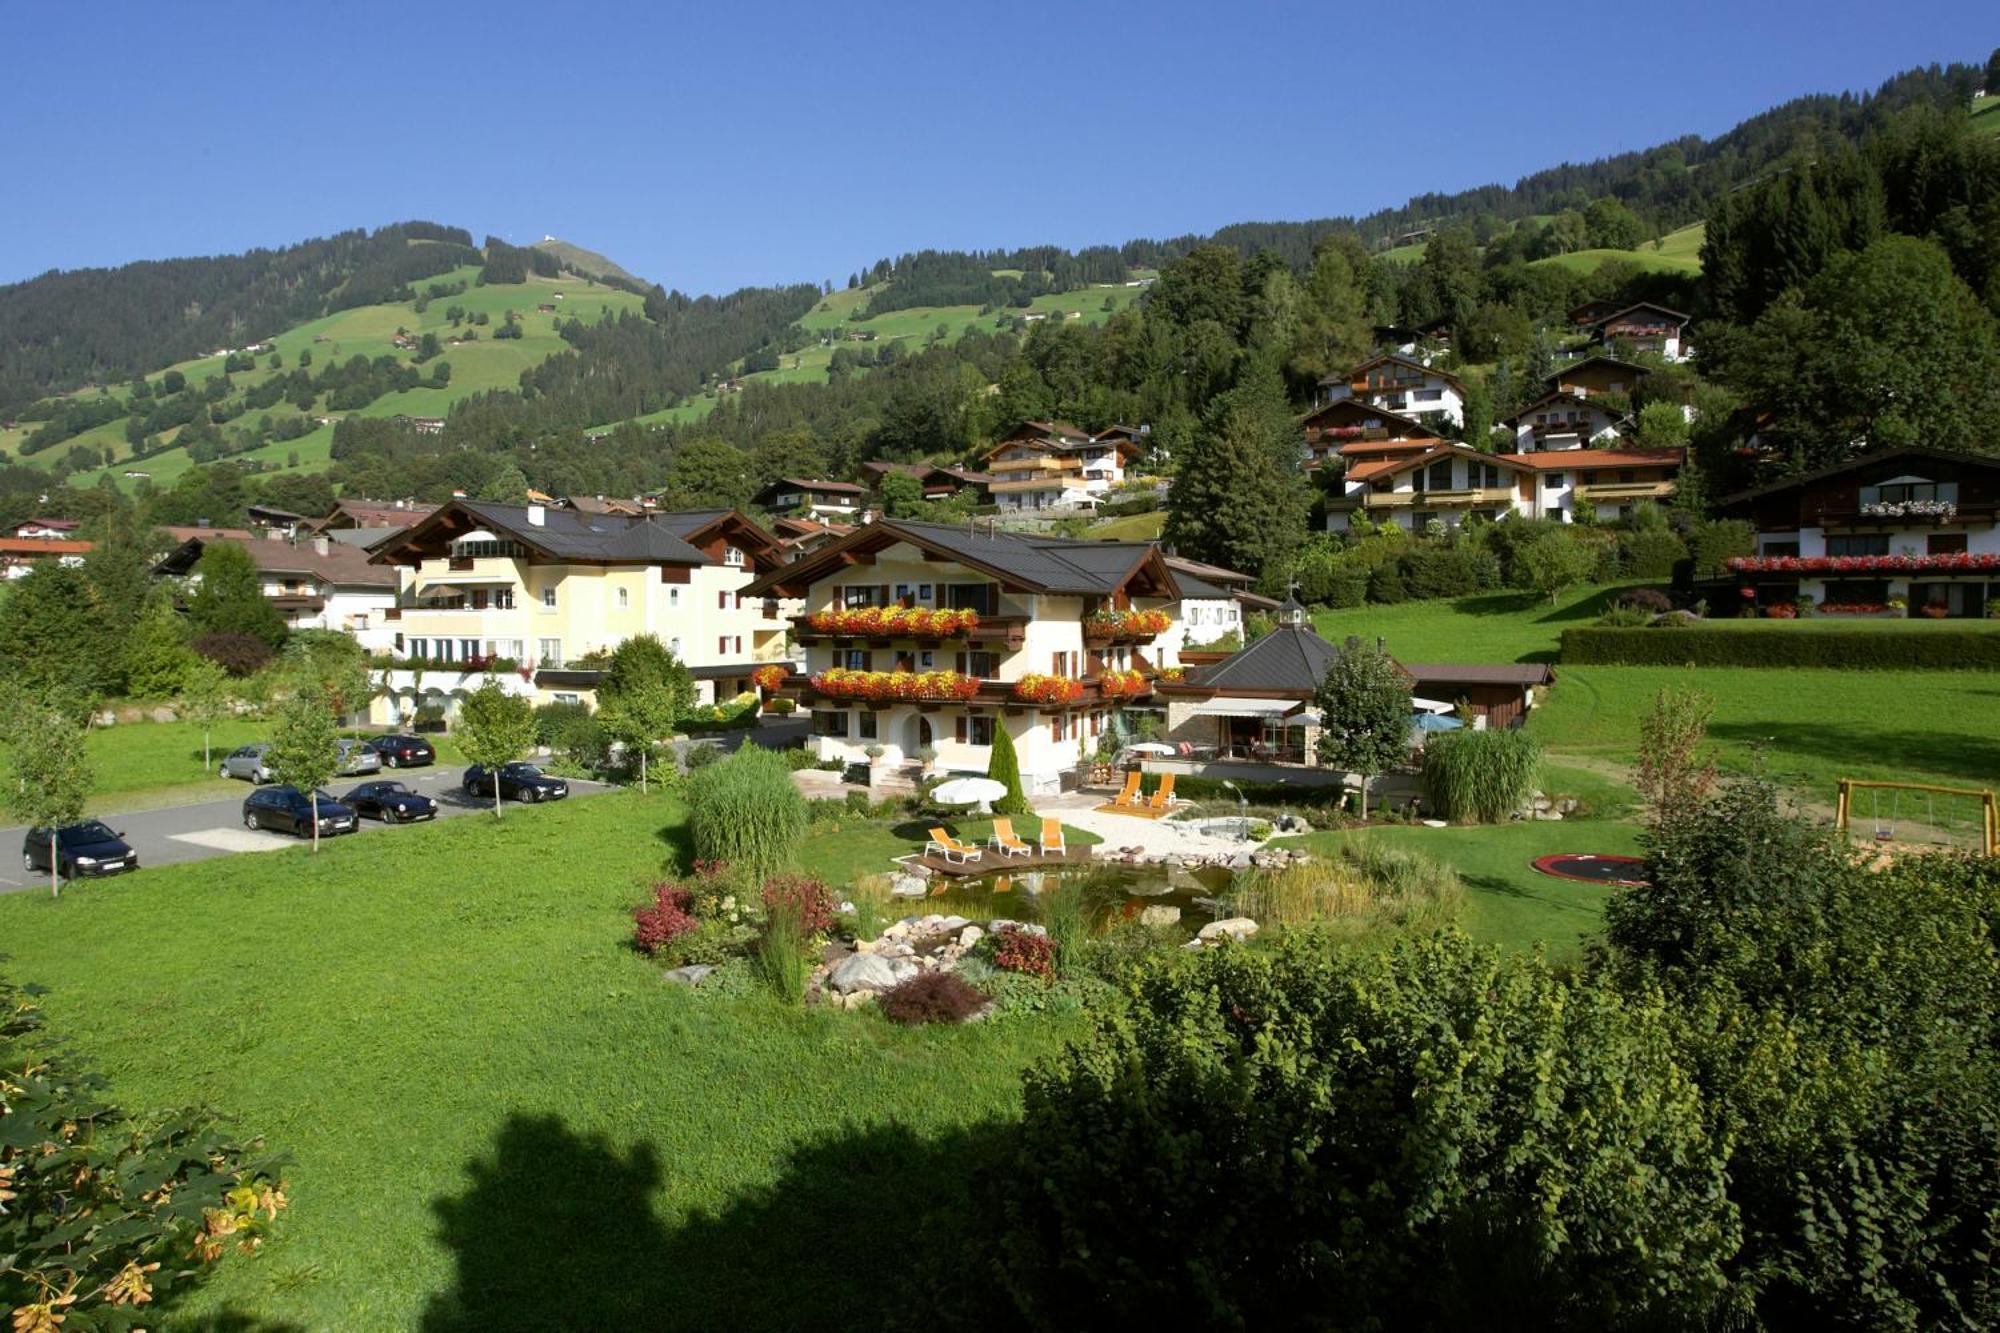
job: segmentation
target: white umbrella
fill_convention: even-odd
[[[1141,742],[1126,747],[1130,753],[1162,756],[1173,755],[1176,751],[1172,745],[1156,742]]]
[[[945,805],[980,805],[979,813],[990,813],[989,802],[1006,794],[1008,788],[1002,783],[986,777],[960,777],[943,782],[932,790],[931,798]]]

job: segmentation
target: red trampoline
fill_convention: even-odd
[[[1589,854],[1554,854],[1534,859],[1532,867],[1541,873],[1562,879],[1593,883],[1611,887],[1643,887],[1648,882],[1639,875],[1644,863],[1642,858],[1619,855]]]

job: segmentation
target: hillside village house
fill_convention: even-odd
[[[368,555],[383,572],[402,571],[405,589],[392,615],[390,694],[376,700],[377,722],[404,720],[428,703],[450,710],[496,659],[511,665],[497,677],[505,687],[538,703],[594,700],[598,658],[632,636],[653,633],[689,668],[704,702],[745,692],[758,665],[785,661],[785,624],[778,603],[741,595],[753,580],[780,567],[779,542],[738,512],[726,509],[622,515],[454,500]],[[421,673],[403,663],[424,662]]]
[[[42,517],[33,517],[17,523],[5,536],[10,539],[66,541],[75,539],[82,525],[79,520]]]
[[[1681,362],[1690,359],[1683,333],[1690,318],[1686,315],[1652,303],[1640,303],[1628,306],[1590,322],[1593,338],[1601,345],[1617,344],[1657,354],[1669,362]]]
[[[1388,353],[1372,357],[1344,374],[1330,375],[1319,381],[1323,404],[1349,397],[1371,406],[1425,421],[1435,418],[1449,421],[1455,427],[1463,427],[1465,390],[1462,381],[1449,373],[1400,354]]]
[[[1433,443],[1418,449],[1406,448],[1348,460],[1340,495],[1326,503],[1328,530],[1346,532],[1357,512],[1376,524],[1386,521],[1419,533],[1435,520],[1454,528],[1470,513],[1492,521],[1514,515],[1570,522],[1582,511],[1605,521],[1627,516],[1643,500],[1659,501],[1671,498],[1684,450],[1638,451],[1585,448],[1490,455],[1456,443]]]
[[[1982,617],[2000,594],[2000,459],[1923,447],[1877,450],[1833,466],[1726,497],[1717,503],[1723,515],[1748,519],[1758,531],[1758,555],[1729,562],[1734,573],[1759,607],[1793,604],[1809,596],[1821,614]]]
[[[45,538],[0,538],[0,580],[12,580],[25,577],[36,562],[52,560],[64,568],[79,568],[95,545],[88,541]]]
[[[1300,422],[1304,437],[1303,466],[1308,472],[1326,466],[1329,459],[1355,460],[1367,457],[1418,451],[1439,442],[1435,431],[1424,423],[1398,413],[1382,410],[1353,397],[1334,400],[1306,414]]]
[[[792,514],[803,509],[808,517],[837,520],[854,520],[863,511],[867,489],[856,483],[819,479],[782,478],[768,484],[752,496],[752,502],[771,514]]]
[[[1558,390],[1545,395],[1501,423],[1514,431],[1516,451],[1521,452],[1579,449],[1598,441],[1616,438],[1621,418],[1598,399],[1566,390]]]
[[[853,525],[820,522],[813,519],[790,517],[781,517],[773,520],[771,527],[779,539],[782,559],[790,562],[852,532]]]
[[[1112,427],[1095,435],[1063,422],[1031,421],[1022,423],[989,450],[983,460],[992,502],[1003,511],[1093,508],[1111,487],[1125,480],[1128,466],[1144,454],[1143,431],[1133,427]]]
[[[1607,355],[1592,354],[1571,361],[1545,376],[1543,382],[1552,391],[1572,394],[1582,397],[1599,397],[1609,394],[1629,395],[1649,372],[1646,367]]]
[[[1190,666],[1181,680],[1160,682],[1156,690],[1166,709],[1166,739],[1179,753],[1143,762],[1146,771],[1189,773],[1246,780],[1343,780],[1345,773],[1320,768],[1316,751],[1322,723],[1314,703],[1318,688],[1342,650],[1315,632],[1303,607],[1290,598],[1277,609],[1273,631],[1217,662]],[[1517,726],[1555,675],[1549,665],[1509,664],[1401,665],[1411,685],[1415,712],[1450,713],[1464,705],[1477,728]]]
[[[884,479],[891,475],[909,476],[919,483],[924,500],[935,501],[949,499],[969,489],[976,503],[987,502],[987,490],[993,480],[990,475],[963,468],[927,463],[905,463],[877,460],[862,464],[855,479],[873,495],[878,495]]]
[[[334,630],[349,633],[371,654],[388,651],[391,641],[390,616],[397,604],[397,580],[395,572],[370,563],[366,552],[323,535],[295,539],[276,529],[263,536],[239,537],[218,529],[197,529],[155,565],[155,574],[183,579],[191,586],[199,580],[198,562],[209,543],[230,542],[247,551],[258,570],[262,594],[280,610],[289,628]]]
[[[1045,795],[1073,782],[1078,766],[1106,734],[1125,735],[1123,709],[1149,701],[1159,670],[1177,665],[1175,630],[1184,596],[1220,614],[1247,576],[1216,570],[1212,581],[1175,570],[1157,544],[1062,540],[977,525],[943,525],[884,519],[756,581],[745,595],[804,598],[794,633],[805,650],[808,670],[782,687],[811,710],[812,745],[819,757],[858,764],[879,760],[880,771],[905,775],[929,751],[943,770],[984,774],[997,728],[1006,730],[1016,746],[1025,790]]]

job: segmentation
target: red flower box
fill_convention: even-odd
[[[771,693],[781,688],[789,677],[790,673],[787,667],[775,664],[758,667],[751,675],[752,683],[767,694]]]
[[[1771,556],[1731,558],[1726,564],[1732,571],[1747,573],[1843,574],[1860,573],[1978,573],[2000,571],[2000,554],[1959,552],[1933,555],[1881,555],[1828,557]]]
[[[1150,683],[1142,672],[1135,670],[1105,670],[1098,678],[1099,693],[1106,698],[1123,698],[1137,696],[1150,690]]]
[[[910,672],[879,672],[833,668],[811,677],[814,690],[831,697],[878,702],[906,701],[927,702],[966,701],[978,693],[979,678],[952,671]]]
[[[1159,610],[1109,610],[1092,613],[1084,618],[1084,629],[1087,636],[1094,638],[1152,638],[1171,628],[1172,619],[1166,612]]]
[[[942,638],[964,635],[977,628],[980,622],[977,612],[971,610],[892,607],[869,607],[819,611],[808,617],[808,625],[814,632],[849,637],[891,638],[895,637]]]
[[[1080,698],[1084,690],[1083,682],[1066,677],[1031,672],[1014,682],[1014,696],[1028,702],[1052,705],[1068,704]]]

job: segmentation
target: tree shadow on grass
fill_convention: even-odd
[[[979,1328],[998,1324],[1007,1302],[993,1290],[971,1172],[1001,1158],[1008,1128],[990,1123],[926,1138],[899,1126],[845,1129],[796,1149],[773,1184],[745,1194],[715,1213],[694,1213],[673,1227],[660,1219],[676,1205],[660,1157],[647,1142],[622,1151],[601,1135],[580,1135],[557,1117],[514,1114],[499,1131],[490,1153],[468,1164],[464,1192],[433,1201],[440,1239],[454,1254],[458,1274],[452,1287],[433,1296],[420,1323],[425,1333],[572,1328],[714,1329]]]
[[[1783,756],[1808,755],[1854,770],[1879,769],[1886,764],[1966,781],[1974,786],[1991,787],[2000,771],[2000,741],[1948,730],[1906,728],[1897,732],[1892,742],[1876,729],[1858,729],[1835,722],[1759,722],[1711,723],[1710,738],[1749,747],[1768,746],[1777,751],[1772,764],[1783,765]],[[1833,793],[1829,787],[1820,797],[1831,801]]]

